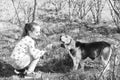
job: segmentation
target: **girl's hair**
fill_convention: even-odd
[[[32,23],[26,23],[24,28],[23,31],[22,37],[24,37],[28,35],[29,35],[29,31],[33,31],[34,29],[33,25],[34,26],[38,26],[38,24],[34,22],[30,22]]]

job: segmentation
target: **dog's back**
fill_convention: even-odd
[[[73,69],[77,70],[79,65],[80,64],[81,64],[81,68],[84,68],[84,62],[87,57],[91,58],[92,60],[97,59],[101,62],[102,62],[104,66],[108,66],[107,67],[104,71],[108,70],[110,68],[108,63],[109,63],[110,58],[112,53],[112,48],[110,44],[104,41],[94,42],[88,43],[84,43],[79,41],[75,41],[72,37],[68,36],[64,35],[66,36],[61,36],[61,38],[60,38],[63,45],[61,45],[61,47],[66,48],[68,51],[69,49],[69,55],[70,55],[72,59],[74,64]]]
[[[107,47],[110,47],[110,44],[106,42],[102,41],[96,42],[86,43],[82,43],[78,41],[76,43],[76,47],[79,47],[80,48],[82,53],[81,52],[82,58],[83,59],[84,59],[88,57],[92,59],[93,60],[97,57],[101,55],[103,53],[103,49]]]

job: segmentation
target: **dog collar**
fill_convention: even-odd
[[[65,45],[69,45],[72,41],[72,38],[68,44]]]

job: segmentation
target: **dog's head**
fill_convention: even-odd
[[[70,45],[72,40],[73,40],[72,37],[71,37],[67,35],[64,35],[60,36],[60,41],[62,42],[61,47],[65,48],[65,45],[69,46]]]

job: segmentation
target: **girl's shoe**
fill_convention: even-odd
[[[16,74],[17,75],[22,78],[24,78],[26,74],[26,70],[25,69],[21,69],[19,70],[15,69],[14,71]]]

